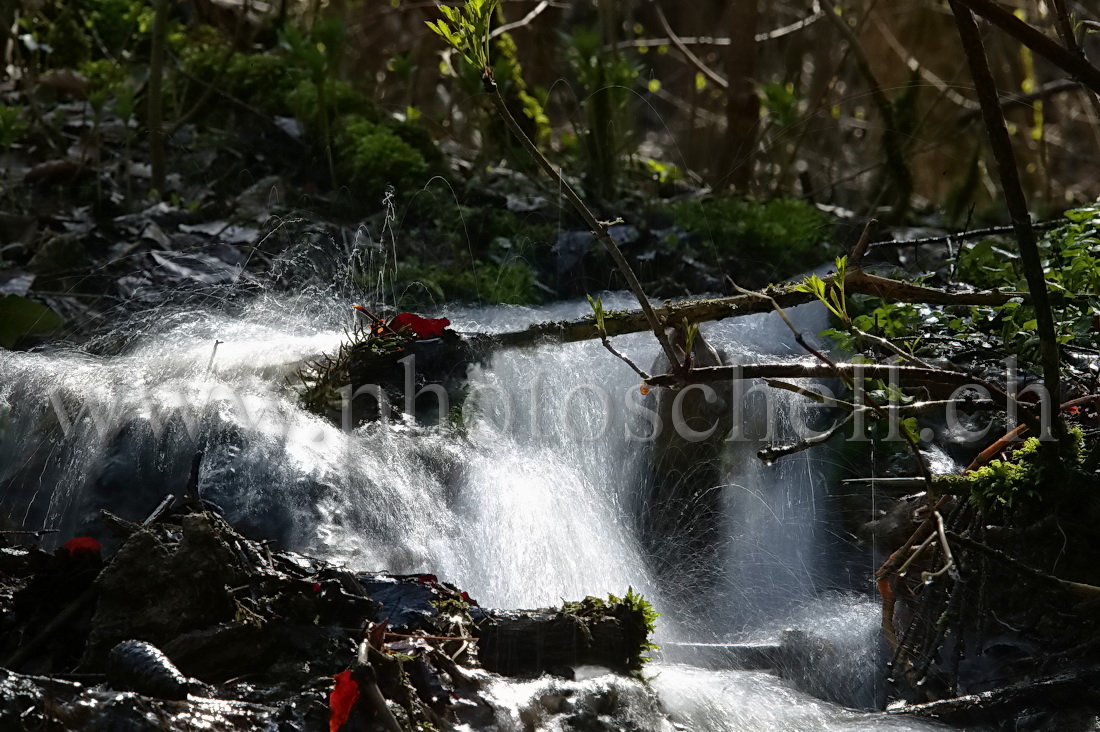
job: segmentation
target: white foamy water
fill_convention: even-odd
[[[57,541],[98,529],[102,506],[133,520],[143,519],[168,493],[182,495],[198,450],[200,490],[244,530],[275,537],[278,543],[361,569],[432,573],[465,589],[485,606],[515,608],[557,605],[564,599],[637,590],[669,613],[661,620],[657,639],[773,637],[785,627],[809,626],[849,653],[837,669],[863,682],[875,660],[874,605],[865,599],[819,600],[826,557],[821,542],[827,497],[825,471],[809,452],[766,466],[754,456],[760,442],[730,443],[719,469],[714,571],[690,582],[660,571],[642,519],[650,456],[637,374],[594,342],[499,352],[470,371],[467,430],[456,432],[407,424],[369,425],[348,432],[302,409],[285,379],[301,361],[338,347],[349,320],[347,302],[321,292],[294,298],[265,296],[231,313],[213,307],[164,312],[129,325],[106,356],[53,347],[32,353],[0,352],[0,483],[5,514],[25,529],[58,528]],[[615,709],[623,727],[702,730],[931,730],[931,724],[853,712],[804,695],[776,677],[755,672],[713,671],[665,662],[652,666],[658,704],[639,682],[597,675],[582,681],[499,682],[500,729],[555,728],[561,717],[542,709],[519,714],[553,685],[568,684],[578,699],[607,687],[626,700]],[[704,327],[708,339],[737,361],[803,357],[774,317],[756,316]],[[501,331],[587,312],[586,302],[542,308],[451,309],[447,314],[458,331]],[[777,439],[797,437],[803,416],[792,395],[775,393]],[[650,334],[617,337],[616,346],[647,369],[658,353]],[[628,307],[630,300],[612,295],[605,307]]]

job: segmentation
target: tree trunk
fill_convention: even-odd
[[[726,60],[726,75],[729,82],[727,101],[726,165],[730,169],[728,183],[738,191],[747,192],[753,179],[753,165],[760,114],[755,79],[757,71],[755,38],[758,16],[757,0],[735,0],[731,6],[729,32],[731,43]]]

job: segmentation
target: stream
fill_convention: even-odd
[[[689,511],[663,536],[662,507],[653,505],[651,425],[637,374],[594,342],[501,351],[470,371],[463,433],[405,423],[372,424],[348,432],[300,408],[285,381],[301,361],[338,348],[351,317],[348,297],[329,290],[305,289],[297,293],[261,292],[243,300],[195,299],[135,316],[86,347],[50,347],[31,352],[0,351],[0,484],[4,513],[23,529],[58,528],[42,541],[47,548],[98,528],[100,507],[137,520],[152,511],[167,493],[183,494],[197,447],[199,488],[242,531],[274,538],[280,545],[365,570],[431,573],[466,590],[487,608],[558,606],[564,599],[639,591],[662,612],[655,641],[664,648],[646,670],[659,705],[638,681],[580,668],[575,679],[500,680],[493,688],[501,729],[553,728],[554,721],[531,718],[531,699],[610,694],[629,700],[615,724],[623,729],[758,730],[928,730],[940,725],[873,711],[884,695],[877,605],[868,591],[873,558],[841,537],[829,488],[833,454],[824,449],[798,453],[767,465],[755,456],[770,425],[772,441],[790,441],[821,420],[798,396],[776,390],[744,400],[745,439],[720,443],[703,501],[714,510],[696,527]],[[831,649],[793,681],[760,671],[724,669],[700,651],[715,643],[775,644],[788,628],[811,633]],[[704,325],[705,337],[733,363],[805,357],[777,317],[761,315]],[[444,308],[458,332],[495,332],[586,313],[588,303],[573,302],[541,307]],[[651,335],[616,337],[615,346],[647,369],[659,351]],[[825,316],[814,306],[802,306],[794,315],[810,333],[820,329]],[[706,536],[702,555],[681,550],[694,531]],[[605,294],[607,309],[631,307],[630,297]],[[799,688],[842,702],[822,701]]]

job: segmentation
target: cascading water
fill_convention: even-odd
[[[671,730],[668,717],[692,730],[930,729],[931,724],[849,711],[804,695],[771,675],[745,671],[716,671],[677,663],[674,641],[771,639],[787,625],[811,629],[844,649],[849,663],[831,669],[858,676],[874,665],[875,607],[849,595],[824,596],[829,588],[823,463],[807,452],[765,466],[756,456],[759,440],[731,441],[723,445],[712,566],[703,580],[688,571],[683,582],[660,568],[660,537],[645,537],[651,449],[638,375],[593,342],[502,351],[470,372],[466,427],[462,434],[405,423],[368,425],[348,432],[302,409],[284,380],[303,359],[335,349],[344,337],[348,300],[325,292],[295,298],[260,295],[232,312],[213,306],[160,311],[126,327],[126,337],[96,356],[66,348],[0,355],[0,476],[4,513],[25,529],[56,528],[62,538],[96,529],[101,506],[138,520],[169,494],[185,491],[196,453],[199,489],[240,528],[361,569],[433,573],[467,590],[484,605],[505,608],[557,605],[563,600],[636,589],[665,611],[657,640],[670,642],[664,659],[650,666],[663,711],[653,704],[638,682],[599,674],[587,679],[497,683],[502,730],[529,723],[514,711],[554,690],[609,690],[631,701],[623,727]],[[772,318],[761,316],[704,327],[707,337],[735,363],[775,354],[804,357],[783,345],[791,340]],[[490,332],[524,327],[531,322],[584,314],[588,305],[572,302],[533,310],[516,308],[453,309],[446,313],[456,330]],[[778,440],[791,439],[801,418],[793,395],[771,393]],[[616,338],[617,346],[645,367],[658,355],[651,335]],[[628,298],[605,297],[607,307],[630,307]]]

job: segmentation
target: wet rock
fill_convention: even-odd
[[[184,633],[234,619],[238,608],[230,591],[243,576],[237,558],[222,536],[229,530],[219,517],[206,513],[182,517],[182,537],[176,545],[169,544],[160,534],[149,531],[136,533],[122,545],[97,579],[98,603],[83,665],[100,669],[110,648],[122,641],[137,638],[161,645]]]
[[[427,584],[395,577],[375,576],[363,576],[361,580],[366,591],[372,599],[381,604],[377,611],[378,619],[387,621],[390,627],[397,629],[415,627],[421,627],[423,623],[439,613],[434,603],[439,597]]]
[[[308,689],[283,703],[263,704],[224,699],[191,698],[187,701],[153,699],[130,692],[104,691],[63,680],[23,675],[0,668],[0,728],[8,732],[38,732],[42,730],[80,730],[84,732],[158,732],[171,729],[202,729],[211,732],[268,732],[273,729],[322,729],[326,718],[323,705],[323,693],[318,689]]]
[[[110,652],[107,665],[108,677],[112,687],[121,690],[131,690],[144,695],[164,699],[179,700],[187,698],[189,687],[188,680],[161,651],[151,644],[141,641],[129,640],[117,644]]]
[[[928,509],[925,493],[921,492],[894,500],[891,505],[879,511],[875,519],[862,525],[859,530],[860,538],[868,542],[873,542],[878,550],[887,555],[904,545],[928,515]]]
[[[839,643],[810,631],[789,629],[782,632],[776,661],[779,675],[807,694],[845,706],[868,709],[881,708],[883,692],[873,664],[865,664],[867,656],[861,652],[854,654]]]
[[[164,646],[165,654],[187,675],[208,683],[220,683],[239,676],[243,676],[270,667],[277,657],[275,650],[267,640],[270,634],[255,624],[236,621],[231,621],[180,635]]]

